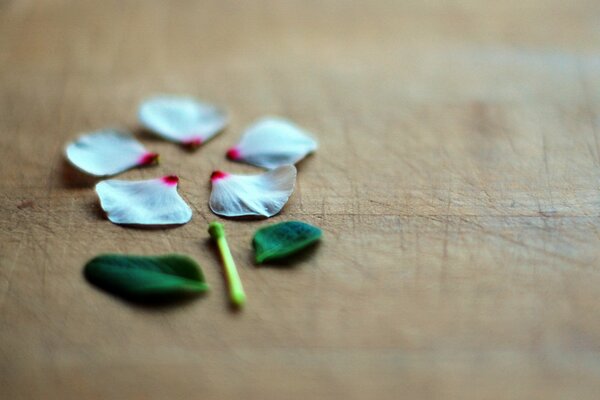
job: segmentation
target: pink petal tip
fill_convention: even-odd
[[[138,162],[139,165],[149,165],[159,161],[159,154],[157,153],[147,153],[140,157],[140,158]]]
[[[184,147],[185,146],[193,149],[198,147],[202,145],[202,138],[198,137],[194,137],[183,142]]]
[[[228,158],[231,160],[236,160],[240,159],[240,150],[234,147],[230,149],[229,149],[226,154],[227,158]]]
[[[212,173],[210,178],[212,183],[213,182],[214,182],[225,178],[229,176],[229,174],[225,172],[218,170],[217,170]]]
[[[176,186],[179,181],[179,180],[178,176],[174,175],[170,175],[162,178],[162,181],[166,184],[170,186]]]

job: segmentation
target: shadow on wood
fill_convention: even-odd
[[[81,171],[75,167],[66,160],[63,159],[61,164],[62,172],[61,174],[62,178],[62,186],[66,188],[91,188],[103,178],[92,176]]]

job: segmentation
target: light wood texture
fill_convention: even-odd
[[[401,399],[571,399],[598,398],[600,387],[600,24],[600,2],[595,0],[443,1],[162,1],[152,0],[52,1],[0,0],[0,397],[4,399]],[[228,107],[233,119],[227,131],[194,153],[141,135],[144,144],[161,153],[161,166],[124,173],[123,179],[149,178],[175,172],[181,176],[180,192],[194,208],[193,222],[176,229],[148,231],[118,227],[100,217],[92,181],[73,173],[63,161],[63,145],[79,133],[108,126],[136,127],[136,106],[144,97],[161,92],[191,94]],[[217,218],[207,208],[209,174],[214,168],[247,173],[258,169],[228,162],[222,155],[249,123],[268,113],[287,117],[317,134],[321,149],[300,165],[297,190],[281,215],[266,222],[224,221],[248,297],[247,309],[233,314],[227,307],[220,265],[207,242],[207,223]],[[194,256],[202,265],[213,290],[208,296],[176,307],[154,309],[132,305],[98,291],[83,279],[81,269],[88,259],[102,252],[155,253],[182,252]],[[265,223],[297,218],[324,228],[323,245],[292,268],[257,268],[251,264],[250,234]]]

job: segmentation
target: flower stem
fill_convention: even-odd
[[[222,224],[218,222],[210,222],[208,230],[209,234],[216,243],[218,248],[224,265],[224,269],[228,284],[229,293],[231,302],[234,306],[239,307],[243,306],[246,300],[246,296],[234,261],[226,239],[224,228]]]

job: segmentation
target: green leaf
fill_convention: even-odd
[[[106,290],[124,297],[134,298],[163,297],[171,297],[203,292],[207,291],[209,287],[206,283],[200,267],[194,260],[187,256],[178,254],[172,254],[157,256],[145,256],[114,254],[105,254],[96,257],[89,261],[84,268],[84,274],[90,282]]]
[[[288,221],[261,228],[256,232],[253,239],[253,243],[255,250],[255,258],[257,263],[262,263],[266,261],[280,259],[287,257],[303,249],[319,240],[322,234],[321,229],[306,223],[298,221]]]

